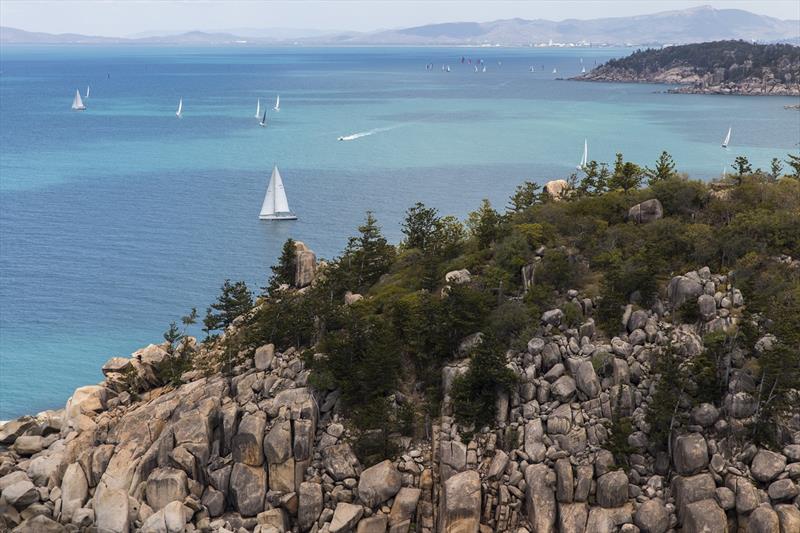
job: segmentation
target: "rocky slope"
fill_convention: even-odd
[[[574,79],[582,81],[653,83],[682,85],[668,91],[677,93],[762,95],[800,96],[800,48],[788,45],[758,45],[734,41],[715,42],[639,51],[625,58],[610,61],[591,71]]]
[[[112,358],[103,366],[105,381],[77,389],[62,410],[11,421],[0,429],[0,529],[18,532],[96,531],[105,533],[198,531],[226,533],[327,532],[578,532],[800,532],[800,414],[790,421],[790,444],[776,451],[758,448],[739,436],[751,423],[760,395],[745,358],[735,353],[721,409],[706,403],[691,409],[686,423],[674,427],[669,453],[654,451],[645,412],[654,399],[656,363],[670,347],[686,364],[704,352],[703,333],[732,330],[740,320],[746,302],[727,277],[702,268],[671,279],[666,289],[667,299],[645,310],[628,306],[621,321],[625,334],[608,339],[599,336],[592,318],[596,302],[572,289],[566,298],[582,310],[580,327],[567,328],[561,307],[543,312],[538,332],[522,351],[508,350],[505,361],[519,379],[510,394],[499,394],[495,424],[481,429],[459,427],[452,416],[449,386],[468,367],[466,358],[443,368],[445,399],[428,439],[395,438],[399,454],[369,467],[360,463],[346,416],[340,409],[339,390],[314,390],[298,347],[265,345],[241,356],[229,372],[201,364],[183,373],[178,385],[163,385],[158,376],[159,365],[169,358],[166,345],[150,345],[125,358]],[[620,415],[633,420],[623,462],[611,452],[613,420]],[[312,251],[298,242],[298,282],[310,283],[317,269]],[[687,301],[696,302],[700,315],[696,323],[681,324],[674,311]],[[642,224],[661,217],[661,209],[632,209],[631,218]],[[448,273],[447,283],[470,283],[468,270]],[[197,362],[217,356],[215,345],[200,346]],[[757,343],[761,351],[771,350],[772,340],[766,336]],[[465,346],[481,342],[480,332],[465,339]],[[140,384],[137,394],[129,392],[132,382]],[[236,334],[241,320],[225,332]]]

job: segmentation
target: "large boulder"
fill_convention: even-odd
[[[657,499],[652,499],[642,503],[637,510],[634,519],[634,523],[639,528],[642,533],[662,533],[666,532],[669,526],[669,514],[663,502]]]
[[[39,501],[39,493],[33,483],[28,480],[21,480],[9,485],[3,490],[2,495],[6,502],[19,510],[23,509],[36,502]]]
[[[417,505],[422,492],[420,488],[402,487],[395,497],[389,517],[389,525],[392,526],[408,521],[410,522],[415,516]]]
[[[361,501],[368,507],[373,508],[394,496],[400,490],[402,483],[402,479],[401,475],[391,460],[386,460],[364,470],[361,474],[358,485],[358,494]]]
[[[769,482],[779,475],[784,469],[786,465],[786,459],[783,455],[767,450],[761,449],[753,458],[750,469],[752,476],[757,480],[763,483]]]
[[[601,390],[601,385],[591,361],[584,360],[578,363],[575,373],[575,379],[578,390],[582,393],[589,399],[593,399],[597,397]]]
[[[724,512],[713,499],[703,499],[687,505],[683,522],[682,533],[727,533],[728,529],[726,516]]]
[[[473,470],[468,470],[451,476],[445,483],[440,498],[439,530],[443,533],[477,533],[480,525],[481,495],[481,485],[479,473]]]
[[[578,503],[561,503],[559,506],[558,519],[559,517],[559,531],[564,532],[585,532],[589,513],[589,506],[585,501]]]
[[[457,285],[466,284],[471,282],[471,275],[468,269],[461,269],[448,272],[445,275],[445,282],[449,284],[453,284]]]
[[[553,200],[558,201],[567,197],[570,191],[569,185],[567,181],[562,179],[549,181],[544,185],[544,190]]]
[[[558,400],[563,403],[566,403],[570,401],[576,392],[576,382],[571,376],[565,375],[557,379],[551,387],[551,394]]]
[[[679,521],[683,519],[689,504],[708,499],[712,501],[716,494],[716,485],[713,476],[708,473],[702,473],[689,477],[677,476],[672,480],[671,491],[675,499],[675,503]]]
[[[691,433],[691,434],[680,436],[676,438],[673,453],[673,460],[677,473],[684,476],[695,474],[706,468],[709,462],[709,455],[706,441],[702,434],[698,433]]]
[[[264,459],[263,446],[265,427],[266,429],[266,414],[262,411],[256,411],[251,414],[245,414],[239,424],[238,432],[233,438],[231,444],[234,461],[243,463],[252,466],[262,466]]]
[[[574,478],[572,466],[568,458],[560,458],[555,462],[556,484],[556,492],[557,500],[562,503],[572,503],[574,495]]]
[[[275,349],[274,344],[270,343],[257,348],[254,355],[254,363],[257,370],[262,371],[270,369],[274,357]]]
[[[598,478],[596,496],[598,504],[606,508],[620,507],[628,500],[628,478],[624,471],[618,470],[604,474]]]
[[[323,464],[327,472],[334,480],[341,481],[347,478],[353,478],[358,476],[357,471],[359,467],[359,463],[349,444],[344,443],[327,447],[322,450]]]
[[[676,276],[671,279],[667,288],[667,292],[669,300],[673,308],[677,308],[687,301],[694,300],[703,293],[704,289],[702,284],[699,280],[685,276]]]
[[[311,284],[314,279],[316,271],[316,257],[313,251],[300,241],[295,241],[295,276],[294,285],[298,288],[302,288]]]
[[[29,416],[25,416],[18,419],[6,422],[0,426],[0,444],[6,445],[11,444],[21,435],[26,431],[35,425],[35,419]]]
[[[129,498],[126,490],[120,489],[107,489],[95,494],[94,506],[95,516],[95,523],[97,530],[106,533],[129,533]]]
[[[148,505],[154,510],[157,511],[163,508],[169,503],[173,501],[182,501],[188,494],[188,481],[186,473],[182,470],[168,467],[154,469],[147,480],[145,492]]]
[[[645,223],[660,219],[663,217],[663,208],[661,202],[657,199],[650,199],[635,205],[628,210],[628,219],[637,223]]]
[[[343,533],[351,531],[359,521],[364,511],[360,505],[356,505],[344,502],[339,502],[336,506],[329,529],[330,533]]]
[[[310,530],[317,520],[322,510],[324,502],[322,488],[319,483],[308,482],[304,482],[300,484],[298,492],[298,510],[297,514],[298,525],[302,531],[306,531]]]
[[[77,429],[83,428],[85,423],[84,418],[104,409],[108,391],[106,388],[98,385],[82,386],[75,390],[73,394],[67,401],[65,409],[65,417],[64,421],[66,426]]]
[[[790,504],[778,504],[774,508],[778,516],[782,533],[796,531],[800,531],[800,509],[798,509],[796,505]]]
[[[543,464],[528,465],[524,475],[527,486],[525,497],[525,504],[529,521],[535,531],[549,532],[554,530],[557,511],[554,491],[552,485],[552,475],[550,469]],[[481,508],[478,503],[478,513]]]
[[[25,520],[12,530],[15,533],[64,533],[68,530],[63,526],[44,515],[41,514]],[[0,521],[0,525],[2,525],[2,521]]]
[[[282,492],[293,492],[295,488],[295,462],[293,456],[292,428],[290,420],[283,420],[275,423],[264,440],[264,454],[267,458],[269,470],[269,481],[270,489]]]
[[[264,510],[264,502],[267,489],[267,473],[263,467],[257,467],[251,466],[241,463],[235,463],[231,472],[229,489],[231,498],[234,506],[242,516],[248,517],[253,516]]]
[[[61,515],[64,522],[71,520],[74,512],[83,506],[87,499],[89,486],[84,471],[78,463],[72,463],[67,468],[64,474],[61,486],[61,496],[62,500]]]
[[[747,533],[781,533],[780,522],[777,514],[767,502],[759,506],[751,513],[747,522]]]

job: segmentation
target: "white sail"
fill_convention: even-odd
[[[85,98],[87,98],[88,100],[90,93],[90,87],[91,86],[87,85],[86,93],[85,94]]]
[[[72,109],[75,110],[85,110],[86,106],[83,104],[79,90],[76,90],[76,92],[72,105]]]
[[[260,98],[257,101],[257,108],[255,114],[255,118],[260,119],[261,117]]]
[[[728,144],[729,145],[732,129],[732,127],[729,127],[729,130],[728,130],[725,138],[722,144],[722,147],[727,148]]]
[[[182,96],[179,100],[179,104],[176,112],[176,116],[179,118],[181,118],[182,114],[182,110],[183,106],[182,101]]]
[[[259,218],[263,220],[292,219],[296,219],[295,215],[291,213],[283,182],[277,166],[275,166],[272,173],[265,197],[260,211]]]
[[[558,73],[557,72],[557,70],[555,67],[552,72],[554,74]]]
[[[276,98],[276,103],[274,108],[275,112],[280,111],[280,97],[278,94]]]
[[[584,66],[583,68],[582,66],[581,73],[586,73],[586,70]]]
[[[587,165],[588,161],[588,140],[585,139],[584,145],[584,149],[580,164],[577,167],[578,170],[582,170]]]

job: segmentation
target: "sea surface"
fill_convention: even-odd
[[[125,356],[147,343],[159,341],[168,324],[196,305],[203,313],[225,278],[246,280],[253,289],[263,286],[286,238],[304,241],[322,257],[335,257],[369,209],[374,211],[387,236],[396,243],[404,210],[418,200],[461,218],[487,197],[500,209],[522,180],[544,181],[568,176],[580,160],[584,139],[588,139],[590,159],[612,162],[616,151],[641,164],[651,164],[663,149],[673,154],[680,170],[704,179],[715,177],[738,155],[747,155],[756,166],[767,168],[772,157],[783,157],[800,143],[799,114],[782,108],[798,99],[664,94],[666,86],[585,83],[557,80],[628,52],[624,49],[374,48],[332,48],[13,46],[0,47],[0,420],[62,406],[75,387],[101,381],[100,365],[111,356]],[[297,222],[260,222],[257,217],[273,163],[280,168]],[[268,113],[268,127],[262,128],[254,117],[257,98],[269,108],[280,93],[281,111]],[[76,88],[83,94],[91,86],[86,112],[69,110]],[[734,130],[729,150],[719,146],[729,125]],[[487,72],[474,72],[474,60],[483,59]],[[174,116],[179,98],[184,102],[184,118]]]

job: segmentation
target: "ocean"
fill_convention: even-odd
[[[545,181],[569,176],[579,161],[587,138],[590,159],[612,162],[618,150],[629,160],[651,165],[663,149],[672,153],[681,171],[706,179],[715,177],[739,155],[746,155],[756,167],[768,168],[770,159],[798,149],[800,126],[797,111],[783,109],[798,99],[664,94],[667,86],[587,83],[557,80],[632,51],[623,49],[147,47],[133,46],[3,46],[0,50],[0,420],[61,406],[76,387],[100,381],[102,362],[160,340],[169,323],[197,306],[201,312],[215,298],[224,279],[245,280],[254,290],[264,285],[283,242],[289,237],[303,241],[321,257],[335,257],[368,211],[373,210],[390,241],[398,242],[403,211],[418,201],[463,218],[486,197],[499,209],[523,180]],[[272,165],[279,165],[297,221],[273,223],[257,220]],[[254,117],[257,98],[270,109],[280,93],[281,111],[268,113],[268,127],[262,129]],[[76,88],[83,94],[91,86],[86,112],[69,110]],[[486,72],[476,72],[461,56],[485,62]],[[728,127],[734,128],[729,149],[719,147]],[[174,116],[179,98],[184,102],[184,118]]]

